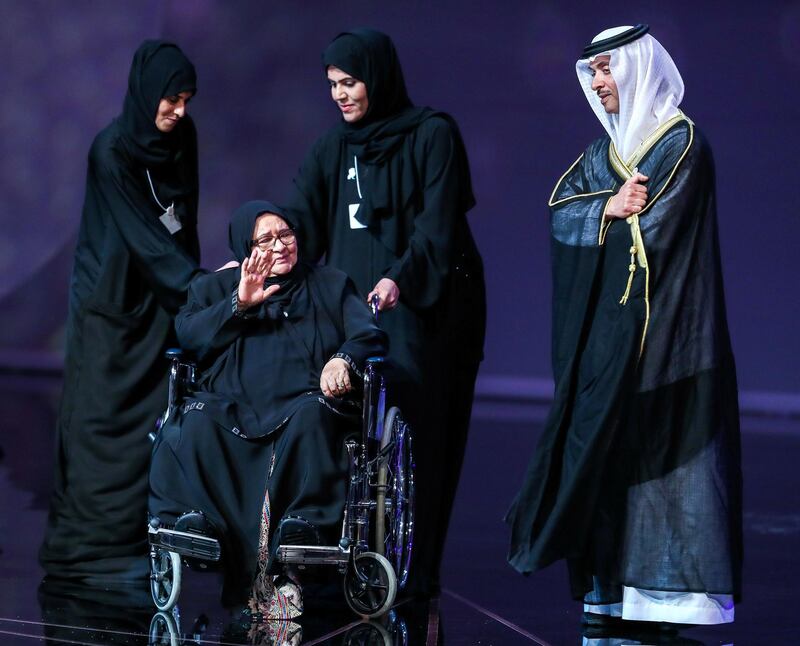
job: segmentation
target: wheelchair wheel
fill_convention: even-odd
[[[408,578],[413,542],[415,486],[411,433],[398,408],[393,406],[386,415],[381,450],[386,452],[378,471],[378,486],[376,520],[376,551],[385,555],[394,568],[400,590],[404,587]]]
[[[381,625],[368,622],[358,624],[349,630],[348,630],[343,639],[342,646],[394,646],[392,638],[388,631]]]
[[[409,646],[409,637],[406,622],[396,614],[396,610],[392,609],[385,616],[373,621],[365,621],[354,626],[346,632],[341,646]]]
[[[393,567],[385,557],[373,552],[365,552],[357,555],[345,574],[343,583],[345,596],[348,606],[357,614],[368,619],[380,617],[390,610],[397,594],[397,580]]]
[[[160,611],[153,616],[150,625],[148,646],[180,646],[181,642],[179,629],[175,618],[171,613]]]
[[[152,598],[157,608],[162,611],[169,611],[176,605],[179,596],[181,587],[181,561],[179,555],[175,552],[169,551],[156,547],[151,550],[151,570],[150,581]]]

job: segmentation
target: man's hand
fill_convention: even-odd
[[[279,285],[273,285],[264,291],[264,282],[274,264],[271,251],[264,252],[255,247],[250,256],[244,259],[241,265],[241,275],[238,290],[238,297],[239,309],[243,310],[260,304],[270,296],[279,290]]]
[[[349,371],[349,367],[346,361],[340,358],[333,358],[324,366],[320,380],[320,387],[324,395],[328,397],[341,397],[352,389]]]
[[[649,179],[637,171],[630,179],[625,182],[616,195],[609,200],[604,215],[606,219],[619,218],[626,218],[641,211],[646,204],[647,196],[647,187],[641,184]]]
[[[367,303],[369,303],[374,295],[379,296],[378,310],[383,311],[390,310],[396,307],[400,294],[399,288],[395,282],[389,278],[384,278],[378,281],[374,288],[367,296]]]

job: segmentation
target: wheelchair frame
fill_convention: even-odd
[[[336,566],[344,575],[343,588],[348,607],[364,618],[379,618],[391,609],[399,589],[404,587],[408,578],[413,545],[415,488],[411,430],[395,406],[386,412],[386,383],[380,369],[384,359],[372,358],[367,361],[364,376],[361,441],[348,440],[345,444],[349,460],[348,487],[340,540],[337,545],[280,545],[275,555],[280,563],[300,569],[320,565]],[[161,525],[159,518],[151,518],[148,527],[151,567],[151,592],[156,608],[167,612],[176,605],[180,594],[182,564],[203,569],[215,566],[223,557],[218,539],[190,531],[180,531]],[[168,408],[156,424],[156,433],[150,434],[153,440],[180,402],[182,390],[194,383],[195,366],[184,360],[182,350],[172,349],[165,354],[171,361]],[[377,303],[372,302],[373,310],[377,314]]]

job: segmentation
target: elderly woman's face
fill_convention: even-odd
[[[332,98],[342,112],[343,119],[349,123],[355,123],[366,115],[369,103],[367,93],[367,88],[364,82],[354,78],[342,70],[332,65],[327,67],[327,76],[330,86]]]
[[[253,246],[271,254],[271,259],[274,263],[268,277],[283,275],[289,273],[296,263],[298,255],[298,246],[294,232],[282,218],[273,214],[266,213],[258,217],[255,224],[253,236]]]

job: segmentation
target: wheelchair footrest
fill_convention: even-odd
[[[216,562],[220,560],[221,552],[219,541],[210,537],[192,533],[163,528],[149,529],[149,544],[175,552],[182,556],[192,558]]]
[[[277,552],[277,560],[283,563],[304,565],[308,564],[321,565],[342,565],[348,563],[349,559],[349,549],[344,550],[338,546],[298,545],[279,545]]]

